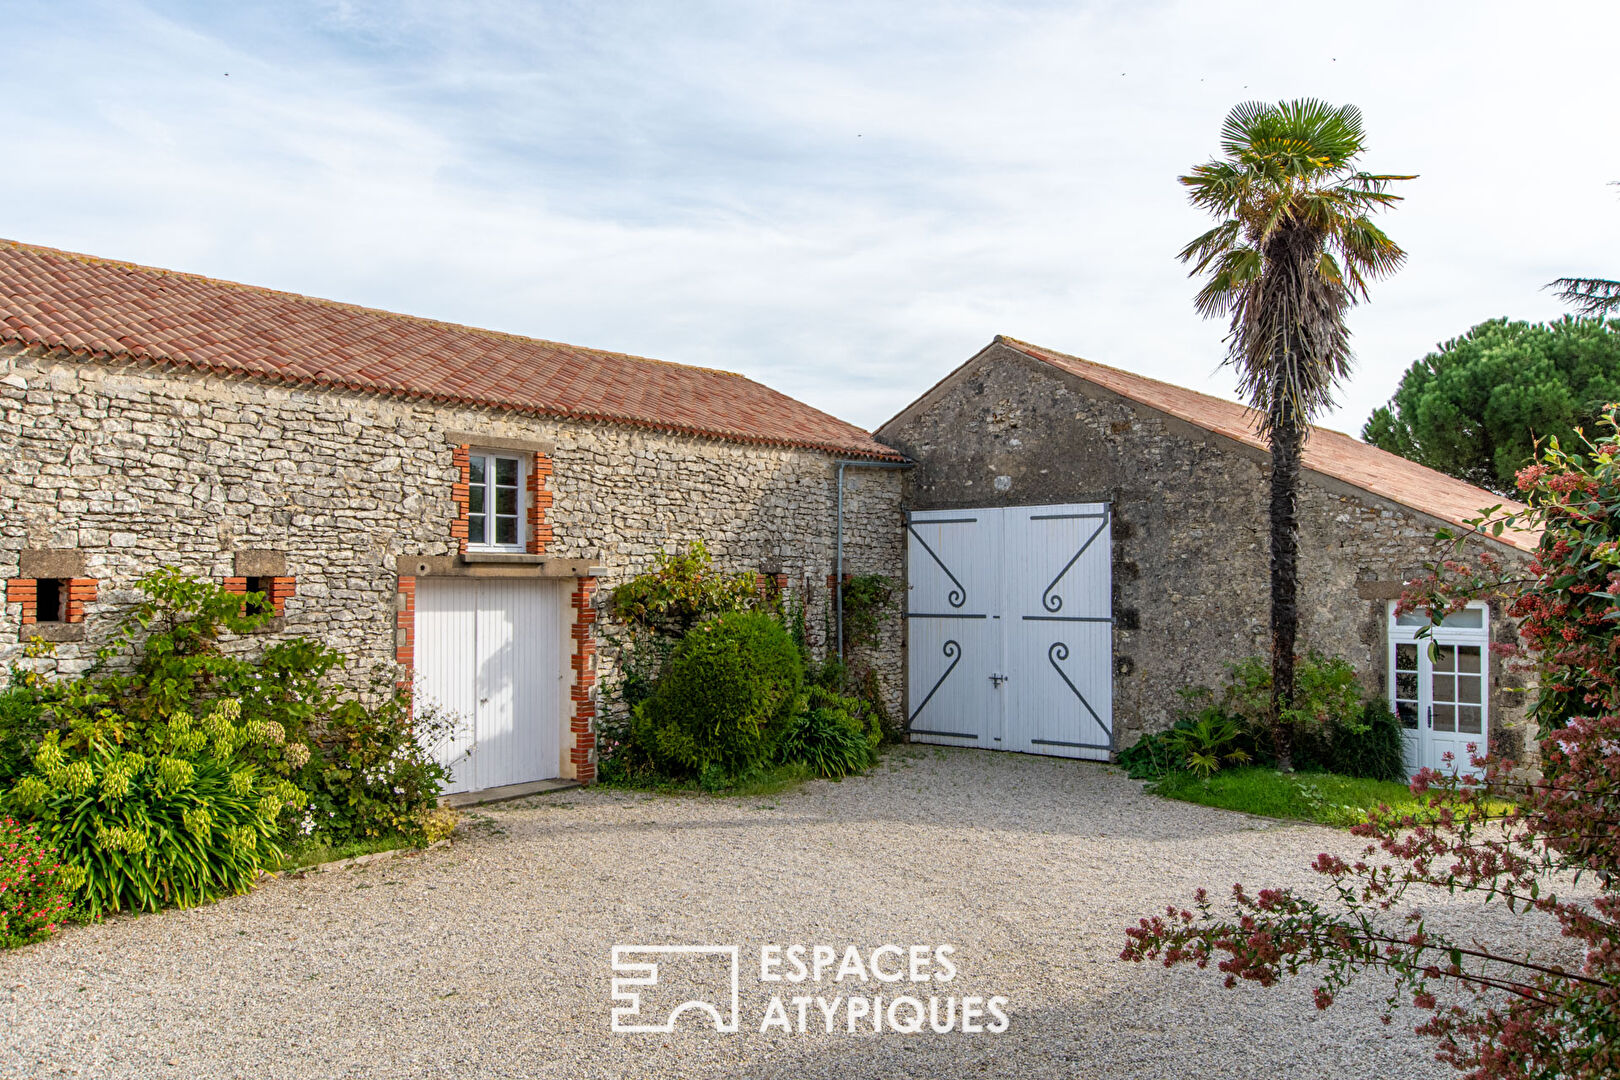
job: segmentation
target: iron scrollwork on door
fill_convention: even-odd
[[[961,658],[961,646],[956,640],[947,640],[943,646],[942,653],[951,661],[946,669],[917,707],[907,719],[908,731],[913,734],[924,734],[976,739],[977,735],[966,733],[917,729],[910,727],[913,722],[940,688],[959,663]]]
[[[909,533],[947,576],[954,587],[947,594],[947,601],[952,608],[959,609],[964,606],[967,596],[965,587],[933,549],[918,533],[912,522],[908,520],[906,526]],[[921,524],[934,525],[977,522],[977,518],[925,520]]]
[[[1031,515],[1030,521],[1043,520],[1089,518],[1099,519],[1096,528],[1043,591],[1041,600],[1043,608],[1048,612],[1057,613],[1063,608],[1063,598],[1054,591],[1065,576],[1106,528],[1109,520],[1108,512],[1099,514]]]
[[[1102,719],[1063,669],[1060,663],[1069,659],[1070,649],[1066,643],[1059,641],[1053,643],[1048,650],[1048,661],[1078,700],[1111,740],[1112,736],[1111,726]],[[1038,743],[1048,740],[1032,740]]]

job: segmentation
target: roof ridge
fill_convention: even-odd
[[[417,325],[471,333],[493,339],[535,344],[603,356],[705,372],[742,380],[770,389],[767,385],[738,372],[622,352],[602,349],[422,316],[280,289],[119,259],[115,259],[0,237],[0,245],[66,258],[87,264],[173,277],[254,293],[285,298],[327,307],[391,318]]]
[[[824,453],[903,460],[903,456],[877,442],[869,431],[740,373],[542,339],[158,267],[0,238],[0,340],[114,361],[153,362],[208,372],[589,421],[602,421],[743,443],[802,448]]]
[[[1149,376],[1123,368],[1105,364],[1069,353],[1017,339],[1007,335],[997,334],[996,339],[1021,350],[1032,350],[1057,356],[1096,368],[1203,398],[1207,400],[1240,407],[1248,413],[1258,415],[1258,411],[1246,402],[1230,398],[1226,398]],[[1307,425],[1314,432],[1336,435],[1353,440],[1360,445],[1382,450],[1346,432],[1314,423]]]
[[[1460,527],[1488,504],[1523,506],[1523,504],[1339,431],[1312,424],[1301,461],[1304,468]],[[1266,442],[1248,422],[1258,412],[1246,404],[1002,335],[995,340],[1029,358],[1095,384],[1138,405],[1158,411],[1214,434],[1270,453]],[[1532,550],[1538,530],[1514,530],[1513,537],[1491,535],[1492,539],[1521,550]],[[1473,499],[1466,492],[1478,493],[1482,500],[1472,507],[1463,504]]]

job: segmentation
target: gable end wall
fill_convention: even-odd
[[[1173,723],[1180,686],[1219,684],[1228,662],[1269,652],[1267,481],[1269,458],[1261,451],[1141,405],[1002,345],[995,345],[877,432],[879,438],[917,462],[907,479],[906,505],[910,510],[1106,501],[1114,506],[1113,553],[1116,750]],[[1301,493],[1301,646],[1344,656],[1356,666],[1369,692],[1384,692],[1386,603],[1432,556],[1432,536],[1442,522],[1317,473],[1305,473]],[[1523,716],[1517,678],[1492,658],[1493,714],[1496,730],[1503,733]],[[1500,641],[1513,641],[1512,626],[1498,617],[1492,634]],[[1492,544],[1509,561],[1525,556]]]

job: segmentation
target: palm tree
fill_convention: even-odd
[[[1272,652],[1271,723],[1280,769],[1292,769],[1291,725],[1297,633],[1297,490],[1301,453],[1312,418],[1330,405],[1336,384],[1348,374],[1352,356],[1345,316],[1350,307],[1367,297],[1368,282],[1396,271],[1406,254],[1371,221],[1370,214],[1399,200],[1387,190],[1391,182],[1413,177],[1365,173],[1354,165],[1365,144],[1362,116],[1354,106],[1334,108],[1316,99],[1277,103],[1245,102],[1232,110],[1222,125],[1221,155],[1180,178],[1193,205],[1211,213],[1220,222],[1181,251],[1180,260],[1194,264],[1191,275],[1208,275],[1194,303],[1204,317],[1230,316],[1227,362],[1239,370],[1241,390],[1257,413],[1257,430],[1270,446],[1270,585]]]

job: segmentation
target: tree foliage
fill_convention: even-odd
[[[1355,106],[1333,107],[1312,98],[1274,104],[1250,101],[1236,106],[1224,121],[1220,155],[1180,178],[1193,205],[1212,214],[1219,222],[1179,253],[1205,281],[1194,302],[1202,316],[1230,318],[1227,362],[1238,370],[1243,393],[1257,411],[1257,425],[1271,452],[1270,538],[1273,699],[1281,767],[1291,767],[1283,720],[1291,702],[1297,630],[1297,494],[1300,454],[1312,417],[1331,404],[1334,387],[1348,373],[1351,356],[1345,312],[1367,296],[1368,282],[1397,270],[1405,254],[1372,220],[1372,214],[1400,200],[1387,190],[1392,182],[1410,177],[1364,172],[1356,163],[1365,146],[1364,120]]]
[[[1363,438],[1384,449],[1503,495],[1513,491],[1515,474],[1536,459],[1536,443],[1554,437],[1569,445],[1577,428],[1594,426],[1606,403],[1620,399],[1620,324],[1567,317],[1545,325],[1499,319],[1479,324],[1418,361],[1407,370],[1389,404],[1376,410],[1363,429]]]
[[[1611,410],[1603,421],[1613,434],[1570,451],[1552,443],[1538,463],[1519,472],[1518,483],[1530,508],[1510,514],[1486,513],[1474,528],[1498,535],[1518,525],[1543,530],[1528,576],[1510,577],[1493,557],[1463,558],[1464,536],[1440,535],[1453,549],[1403,601],[1403,607],[1424,607],[1435,622],[1482,593],[1504,599],[1519,620],[1522,652],[1539,677],[1540,777],[1520,781],[1510,760],[1472,755],[1484,778],[1425,770],[1412,783],[1427,805],[1417,814],[1380,813],[1353,831],[1370,841],[1356,859],[1321,854],[1313,867],[1330,885],[1326,901],[1293,889],[1233,889],[1229,907],[1221,910],[1202,889],[1189,909],[1172,908],[1129,929],[1122,959],[1219,968],[1230,988],[1243,979],[1265,987],[1307,970],[1319,972],[1316,1005],[1326,1009],[1344,987],[1366,972],[1392,977],[1390,1009],[1407,1002],[1427,1014],[1415,1030],[1434,1039],[1438,1057],[1474,1080],[1596,1080],[1620,1075],[1620,644],[1614,614],[1620,579],[1620,429]],[[1420,902],[1424,893],[1469,897],[1504,907],[1521,918],[1497,940],[1455,937],[1429,921]],[[1538,932],[1562,943],[1529,946]]]
[[[1557,290],[1558,297],[1575,308],[1578,313],[1589,316],[1607,316],[1620,310],[1620,281],[1599,277],[1566,276],[1549,283],[1548,287]]]

